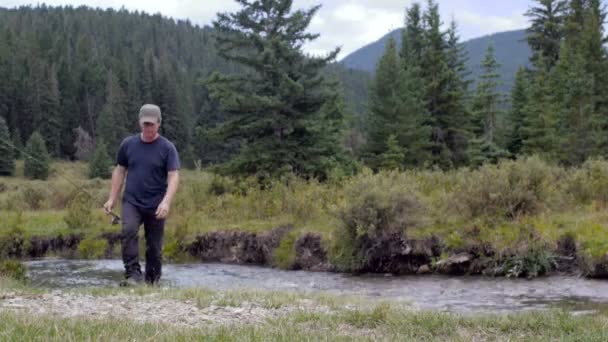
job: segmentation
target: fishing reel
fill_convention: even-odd
[[[118,215],[111,211],[106,211],[107,214],[111,216],[111,225],[116,225],[120,223],[120,217]]]

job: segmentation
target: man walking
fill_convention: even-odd
[[[111,189],[108,201],[104,205],[105,212],[110,213],[119,194],[126,174],[126,185],[122,201],[122,254],[125,270],[125,279],[120,285],[133,285],[144,281],[149,284],[156,284],[161,277],[162,257],[162,245],[165,220],[169,213],[171,204],[178,187],[180,162],[176,148],[169,140],[159,135],[158,131],[162,121],[160,107],[150,104],[146,104],[141,107],[139,114],[139,122],[141,133],[128,137],[122,141],[117,154],[117,164],[112,174]],[[145,257],[145,280],[142,274],[139,262],[138,239],[138,229],[143,222],[146,246]]]

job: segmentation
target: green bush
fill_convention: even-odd
[[[587,204],[594,201],[604,208],[608,203],[608,161],[600,158],[598,159],[590,159],[578,168],[569,173],[568,181],[566,187],[567,193],[571,194],[574,198],[575,203]]]
[[[295,244],[300,233],[294,232],[290,232],[283,237],[278,247],[274,250],[273,257],[273,265],[281,269],[289,269],[295,262],[296,257]]]
[[[39,184],[33,184],[27,185],[21,190],[21,199],[26,209],[37,210],[41,209],[43,207],[44,203],[48,196],[47,188]],[[20,205],[16,207],[21,207]]]
[[[38,132],[34,132],[28,141],[26,147],[26,151],[24,169],[24,175],[29,178],[45,180],[48,178],[49,172],[50,157],[47,151],[43,137]]]
[[[0,176],[12,176],[15,170],[15,165],[13,149],[8,143],[12,143],[10,137],[9,131],[5,119],[2,117],[0,117]]]
[[[110,179],[112,171],[111,169],[113,164],[111,159],[107,151],[107,147],[103,140],[100,140],[97,145],[89,163],[89,178],[94,179],[92,178]]]
[[[26,278],[27,271],[26,267],[21,262],[14,260],[2,260],[0,263],[0,276],[8,277],[24,282],[26,281],[27,277]]]
[[[17,258],[24,257],[29,246],[29,240],[24,228],[24,220],[22,212],[19,212],[5,219],[7,228],[0,236],[0,260],[2,259]]]
[[[209,193],[216,196],[220,196],[225,194],[235,192],[235,182],[230,178],[215,174],[214,174],[209,185],[208,190]]]
[[[69,202],[64,220],[69,228],[73,230],[81,229],[87,227],[91,224],[92,220],[92,200],[89,194],[83,191],[75,191],[70,202]]]
[[[504,161],[496,165],[485,165],[474,171],[463,170],[459,175],[460,186],[455,190],[453,203],[471,218],[479,217],[496,219],[507,218],[515,218],[522,215],[535,214],[548,205],[549,197],[553,191],[557,191],[556,185],[560,180],[561,173],[558,168],[550,166],[536,157],[532,157],[517,161]]]
[[[163,257],[169,260],[176,261],[182,261],[187,259],[187,256],[185,248],[190,231],[190,222],[188,217],[181,217],[172,221],[173,228],[165,231],[168,233],[165,238],[165,242],[163,246]]]
[[[100,238],[86,238],[80,242],[78,248],[79,256],[86,259],[96,259],[103,258],[108,247],[108,243],[107,240]]]
[[[330,250],[330,258],[333,264],[345,271],[357,271],[367,263],[366,250],[373,241],[394,233],[405,233],[408,229],[420,225],[425,219],[425,208],[419,198],[416,190],[406,180],[404,175],[396,172],[389,172],[376,175],[367,174],[356,178],[345,186],[345,202],[338,210],[339,226],[334,233],[332,246]]]

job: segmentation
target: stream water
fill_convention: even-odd
[[[564,307],[570,310],[582,312],[608,306],[608,281],[592,280],[583,278],[555,276],[530,280],[518,279],[474,277],[419,276],[398,276],[370,275],[356,276],[334,273],[299,271],[286,271],[263,267],[234,265],[197,263],[193,264],[164,264],[161,286],[174,287],[203,287],[215,290],[245,289],[250,290],[297,291],[309,293],[320,292],[368,297],[391,302],[398,301],[411,304],[419,308],[462,313],[481,312],[507,312],[556,307]],[[46,259],[26,262],[32,286],[51,288],[68,288],[98,286],[116,286],[122,278],[122,262],[118,260],[77,260]]]

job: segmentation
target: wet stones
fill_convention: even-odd
[[[461,253],[451,256],[447,259],[441,260],[436,263],[436,268],[438,272],[442,274],[453,275],[458,275],[467,274],[474,258],[472,254],[464,252],[466,253]]]

